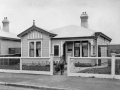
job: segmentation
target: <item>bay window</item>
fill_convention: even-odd
[[[89,50],[87,49],[89,49],[88,46],[89,48],[88,41],[75,41],[74,44],[74,57],[88,57],[89,55],[88,54]]]

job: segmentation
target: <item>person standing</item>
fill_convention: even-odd
[[[60,70],[62,76],[64,72],[64,67],[65,61],[63,60],[63,56],[61,56],[60,59],[59,63],[60,65]]]
[[[58,75],[59,70],[60,72],[59,62],[57,60],[55,67],[55,74]]]

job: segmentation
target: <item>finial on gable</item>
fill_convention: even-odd
[[[33,20],[33,25],[35,25],[35,20]]]

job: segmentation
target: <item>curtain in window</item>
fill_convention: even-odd
[[[84,57],[88,57],[88,42],[82,42],[82,56]]]
[[[79,53],[79,48],[75,50],[75,57],[79,57],[80,56]]]
[[[34,42],[30,42],[30,57],[34,57]]]
[[[78,41],[79,42],[74,42],[74,56],[76,57],[80,57],[80,42]]]
[[[36,55],[37,57],[41,57],[41,42],[36,42]]]

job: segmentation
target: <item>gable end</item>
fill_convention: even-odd
[[[51,37],[53,37],[57,35],[52,33],[51,33],[45,30],[38,27],[34,25],[32,26],[26,30],[16,36],[21,37],[22,37],[30,32],[34,31],[35,30],[41,33],[43,33],[49,35]]]

